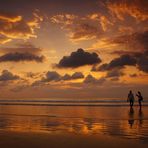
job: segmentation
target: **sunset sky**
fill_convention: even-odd
[[[126,98],[127,94],[130,89],[135,92],[139,90],[141,91],[145,98],[148,98],[148,88],[148,0],[60,0],[0,0],[0,98],[103,98],[119,98]]]

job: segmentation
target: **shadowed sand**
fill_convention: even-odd
[[[139,143],[135,140],[128,139],[130,140],[127,140],[129,141],[118,138],[114,138],[109,136],[101,135],[86,135],[66,134],[59,134],[33,133],[29,133],[9,132],[4,132],[6,133],[0,132],[0,147],[3,148],[48,148],[73,148],[99,148],[97,147],[104,148],[109,148],[107,147],[114,148],[132,148],[130,147],[139,148],[145,148],[148,146],[147,145],[143,143]]]

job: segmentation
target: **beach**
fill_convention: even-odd
[[[33,133],[11,132],[0,132],[0,147],[5,148],[27,148],[25,147],[32,148],[50,148],[48,147],[55,148],[60,148],[58,147],[65,148],[84,148],[82,147],[89,148],[96,148],[98,147],[105,148],[109,147],[114,148],[118,148],[119,146],[122,148],[128,147],[143,148],[147,148],[147,144],[145,143],[139,143],[138,141],[134,140],[128,140],[118,138],[114,138],[110,136],[102,135],[85,135],[67,134],[59,134]]]
[[[89,105],[81,106],[57,106],[19,105],[14,105],[0,105],[0,147],[5,148],[11,148],[15,147],[26,148],[26,147],[30,148],[34,147],[39,148],[44,148],[48,147],[55,148],[61,147],[66,148],[72,147],[73,148],[83,148],[81,147],[89,148],[93,147],[95,148],[99,147],[103,148],[110,147],[116,148],[117,147],[125,147],[146,148],[148,145],[148,110],[147,106],[143,106],[141,111],[138,106],[134,106],[132,113],[129,106],[88,106]]]

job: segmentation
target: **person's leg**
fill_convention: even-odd
[[[133,104],[133,101],[131,99],[130,101],[130,105],[132,108]]]
[[[141,109],[141,100],[139,100],[139,105]]]
[[[134,101],[132,101],[132,107],[134,105]]]
[[[131,101],[131,106],[133,106],[133,101]]]

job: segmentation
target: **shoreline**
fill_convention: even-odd
[[[0,103],[0,106],[12,106],[10,105],[15,106],[15,105],[18,106],[16,105],[25,106],[63,106],[65,107],[76,106],[76,107],[79,106],[77,107],[81,106],[96,107],[130,107],[130,105],[128,104],[120,104],[122,105],[118,104],[34,104],[20,103]],[[144,104],[141,106],[146,107],[148,106],[148,104]],[[137,107],[140,105],[137,104],[132,107]]]

